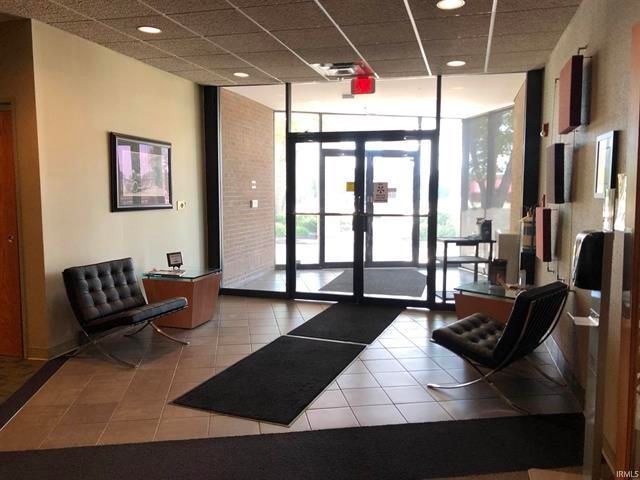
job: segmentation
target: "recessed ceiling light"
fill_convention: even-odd
[[[162,32],[163,31],[159,28],[151,26],[140,26],[136,28],[141,32],[151,34],[158,34]]]
[[[436,5],[439,9],[446,10],[454,10],[462,7],[466,4],[465,0],[439,0]]]
[[[467,62],[460,60],[453,60],[448,62],[447,61],[447,66],[454,67],[461,67],[467,64],[465,63]]]
[[[237,77],[244,78],[250,77],[249,76],[249,74],[242,72],[235,72],[233,75]]]

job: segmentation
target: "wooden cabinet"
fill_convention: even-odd
[[[147,298],[150,303],[174,297],[186,297],[189,306],[183,310],[161,318],[155,323],[159,326],[179,328],[194,328],[212,319],[216,312],[221,276],[220,271],[211,271],[198,275],[189,275],[188,270],[184,277],[176,277],[144,275],[143,282]]]

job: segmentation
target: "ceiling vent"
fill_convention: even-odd
[[[317,64],[313,64],[312,67],[320,74],[331,80],[349,79],[361,76],[368,76],[372,75],[372,71],[368,65],[363,61],[350,62],[323,63]]]

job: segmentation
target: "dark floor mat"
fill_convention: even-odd
[[[245,358],[173,401],[174,404],[285,425],[290,424],[358,355],[365,346],[283,336]]]
[[[364,293],[371,295],[382,295],[416,297],[421,297],[426,286],[426,276],[414,269],[410,268],[399,269],[383,268],[366,268],[364,271]],[[345,292],[350,293],[353,291],[353,270],[346,270],[319,290],[324,291]]]
[[[333,305],[289,333],[289,335],[370,344],[385,330],[404,309],[403,307],[375,305],[366,305],[347,303],[340,303]]]

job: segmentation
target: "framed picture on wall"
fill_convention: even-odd
[[[594,198],[604,198],[606,189],[614,189],[616,185],[616,180],[617,168],[616,164],[618,133],[617,131],[611,131],[597,137],[596,149]]]
[[[172,209],[171,163],[171,147],[170,143],[110,132],[109,136],[110,148],[111,212],[157,209]]]

